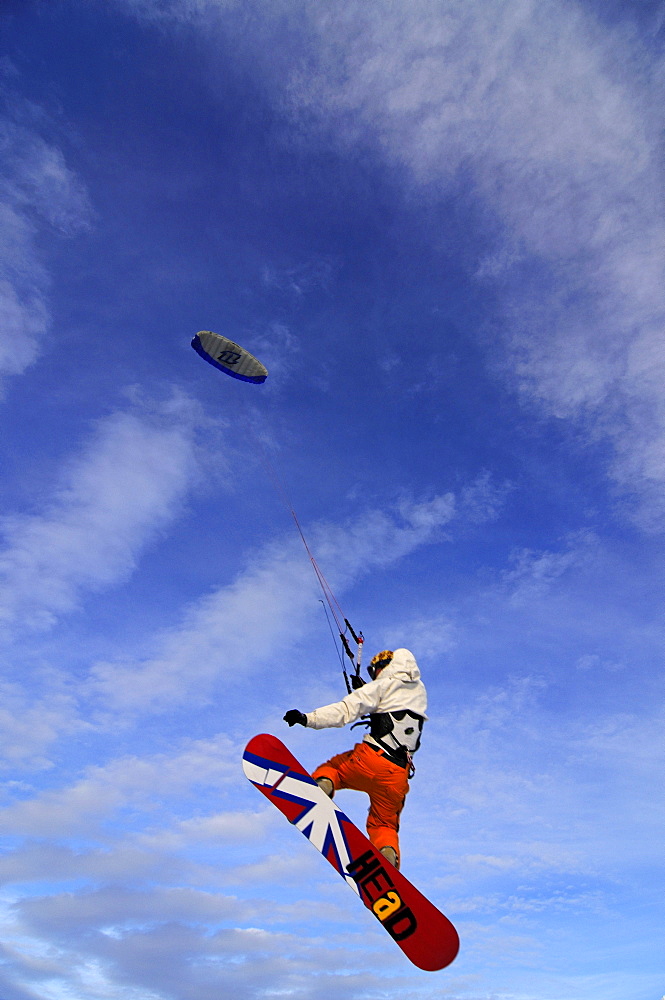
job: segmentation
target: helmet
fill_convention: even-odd
[[[371,679],[374,680],[381,669],[382,669],[388,665],[392,659],[393,655],[393,651],[385,650],[376,654],[372,659],[368,667],[368,673]]]

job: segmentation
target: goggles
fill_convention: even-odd
[[[373,680],[375,679],[379,671],[386,667],[391,662],[392,654],[380,658],[374,657],[367,669],[369,677]]]

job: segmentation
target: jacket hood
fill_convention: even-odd
[[[420,671],[414,656],[407,648],[400,648],[393,651],[393,657],[388,666],[380,673],[384,676],[392,676],[404,682],[410,681],[414,682],[419,680],[421,675]]]

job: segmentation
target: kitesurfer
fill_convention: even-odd
[[[399,820],[413,771],[412,755],[418,749],[427,706],[427,695],[415,658],[409,650],[401,648],[394,651],[385,650],[375,655],[368,668],[371,681],[365,684],[359,676],[352,677],[354,690],[340,701],[317,709],[306,714],[294,709],[287,712],[283,719],[291,726],[298,724],[315,729],[344,726],[366,716],[369,731],[353,749],[332,757],[313,772],[313,776],[322,789],[332,798],[336,789],[347,788],[367,792],[371,798],[367,822],[367,834],[373,845],[394,865],[399,868]]]

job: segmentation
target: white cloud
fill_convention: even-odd
[[[330,258],[321,257],[309,260],[301,264],[286,268],[279,268],[272,265],[264,265],[261,276],[264,283],[267,287],[276,289],[297,298],[301,298],[314,289],[329,289],[336,266]]]
[[[91,766],[77,782],[62,789],[44,791],[32,797],[24,797],[0,809],[0,829],[13,836],[40,837],[97,835],[106,821],[127,806],[151,810],[156,803],[189,793],[202,786],[218,790],[238,779],[238,762],[241,756],[240,750],[224,734],[210,740],[194,741],[179,752],[171,755],[164,754],[147,757],[131,756],[114,760],[103,766]]]
[[[45,835],[4,853],[0,859],[0,881],[3,886],[20,886],[22,891],[33,891],[36,885],[44,892],[44,886],[52,888],[76,882],[80,884],[140,884],[156,878],[187,881],[190,885],[201,879],[201,872],[193,865],[166,856],[162,850],[128,841],[116,840],[110,845],[108,841],[99,847],[82,850],[79,841],[76,846],[67,846],[47,839]],[[63,828],[55,828],[54,833],[61,837]],[[83,831],[89,834],[89,826]]]
[[[53,623],[57,617],[75,608],[85,591],[104,589],[129,576],[142,550],[177,512],[196,474],[194,406],[186,397],[175,394],[166,403],[119,411],[99,423],[95,434],[63,475],[63,484],[43,513],[5,517],[2,526],[7,543],[0,555],[0,621],[7,627],[45,628]]]
[[[255,554],[249,567],[228,587],[220,588],[190,608],[180,626],[154,639],[158,654],[143,663],[98,662],[92,670],[91,691],[102,695],[105,705],[124,709],[163,710],[178,703],[185,696],[198,702],[207,700],[218,677],[230,686],[268,662],[304,632],[319,598],[316,581],[297,537],[282,543],[275,543]],[[478,522],[481,506],[486,516],[494,516],[500,500],[497,495],[491,502],[487,484],[483,478],[478,489],[468,487],[457,500],[451,493],[424,501],[401,501],[398,516],[390,511],[368,511],[351,523],[314,527],[307,541],[321,568],[333,567],[326,575],[334,592],[338,593],[371,570],[391,564],[423,545],[445,540],[444,529],[452,523]]]
[[[139,16],[150,20],[189,21],[203,15],[221,11],[238,9],[242,4],[242,0],[116,0],[119,6]]]
[[[0,238],[3,250],[0,260],[0,375],[21,374],[37,357],[40,343],[49,328],[50,318],[47,302],[49,278],[37,246],[38,228],[46,223],[60,236],[72,236],[89,226],[92,214],[87,194],[81,181],[66,163],[62,150],[42,138],[31,123],[26,125],[4,115],[0,120],[0,153],[5,167],[0,182]],[[36,109],[14,105],[18,118],[39,118]]]
[[[29,915],[34,927],[57,936],[83,931],[87,926],[104,927],[104,933],[112,934],[115,927],[121,936],[131,928],[148,927],[173,921],[189,921],[217,923],[231,918],[239,922],[252,914],[253,907],[245,905],[238,900],[190,888],[157,888],[150,891],[130,891],[117,885],[88,893],[60,895],[24,901],[21,905],[22,912]]]
[[[186,695],[197,705],[208,699],[214,678],[221,676],[230,684],[259,661],[267,661],[277,647],[302,627],[305,606],[315,600],[313,576],[295,541],[282,546],[273,545],[261,555],[257,555],[251,568],[242,573],[232,585],[219,589],[203,598],[186,613],[180,625],[155,638],[154,643],[158,651],[154,657],[141,663],[99,662],[92,670],[91,690],[101,694],[105,708],[113,706],[124,709],[162,710],[175,706]]]
[[[594,653],[585,654],[578,659],[575,665],[577,669],[582,671],[601,670],[612,672],[619,671],[625,669],[625,664],[619,661],[603,659],[600,655]]]
[[[512,568],[503,574],[504,583],[510,594],[510,602],[515,605],[524,605],[544,596],[566,575],[590,563],[598,552],[598,540],[591,532],[579,532],[563,540],[563,547],[554,551],[536,551],[525,549],[511,554]]]
[[[28,894],[0,913],[4,941],[13,947],[12,974],[16,981],[41,984],[47,961],[50,981],[85,996],[124,995],[123,981],[159,996],[176,974],[186,996],[212,996],[213,988],[246,989],[248,998],[261,989],[263,963],[268,963],[272,985],[286,989],[291,973],[305,975],[315,967],[321,998],[335,985],[332,970],[366,965],[377,931],[345,888],[339,904],[350,911],[346,919],[325,876],[317,886],[320,859],[307,847],[312,862],[276,852],[270,817],[281,823],[274,810],[256,816],[259,836],[266,837],[266,855],[241,865],[228,851],[256,831],[254,814],[239,811],[235,794],[240,749],[223,737],[190,743],[174,754],[122,759],[86,771],[80,780],[57,791],[43,792],[0,813],[5,834],[45,839],[5,853],[0,861],[0,880],[28,884]],[[605,881],[632,852],[638,865],[657,858],[662,809],[655,791],[662,777],[662,758],[656,742],[664,719],[605,716],[592,726],[568,721],[552,733],[552,717],[543,705],[545,689],[527,678],[484,691],[475,703],[448,706],[431,724],[403,823],[406,844],[415,837],[419,848],[409,855],[409,874],[424,885],[427,869],[429,892],[460,923],[468,959],[477,962],[499,943],[501,921],[524,934],[524,947],[544,946],[532,922],[547,912],[585,921],[609,906]],[[212,803],[223,790],[234,795],[230,811],[174,822],[157,814],[166,798],[186,813],[181,798],[196,784]],[[207,873],[184,861],[200,843],[222,846],[218,877],[238,888],[238,900],[198,884]],[[298,920],[308,927],[300,937],[270,931]],[[267,879],[279,881],[280,894],[256,899]],[[129,809],[138,832],[131,836],[116,823]],[[399,958],[382,938],[376,943],[382,963]],[[81,841],[103,837],[103,849],[81,850]],[[304,864],[313,869],[309,883],[291,877]],[[489,938],[467,918],[491,920]],[[93,963],[101,976],[93,990],[88,973]],[[330,933],[335,924],[344,927],[345,944]],[[640,785],[639,824],[631,807]],[[69,835],[77,849],[63,848],[56,840]],[[76,880],[76,891],[63,891],[64,880]],[[357,944],[351,942],[349,926],[362,935]],[[573,876],[595,879],[589,886]],[[128,892],[127,881],[143,887]],[[285,835],[299,836],[284,823]],[[438,878],[431,875],[434,856]]]
[[[169,829],[147,832],[139,837],[139,843],[145,848],[165,850],[171,851],[195,844],[212,844],[227,842],[245,843],[264,838],[274,819],[273,813],[263,809],[263,812],[237,811],[226,811],[203,817],[182,820]]]
[[[590,435],[611,441],[615,455],[607,470],[623,492],[626,511],[649,531],[665,526],[665,415],[661,387],[665,378],[665,221],[661,205],[663,74],[653,56],[621,22],[611,27],[583,5],[552,0],[497,0],[490,7],[481,0],[415,0],[387,5],[350,0],[342,11],[316,0],[275,4],[247,40],[261,70],[279,81],[274,92],[310,142],[340,143],[347,150],[372,141],[375,151],[401,169],[406,187],[428,199],[453,196],[479,204],[494,244],[477,263],[477,280],[495,280],[503,326],[502,352],[495,365],[530,405],[550,416],[580,421]],[[144,15],[194,20],[213,38],[215,29],[229,30],[239,9],[235,3],[127,1],[122,5]],[[265,40],[278,21],[286,19],[291,26],[290,79],[284,91],[285,66]]]
[[[619,484],[640,494],[638,518],[645,528],[665,524],[665,413],[661,389],[665,375],[665,224],[658,194],[662,186],[659,133],[662,126],[662,88],[646,70],[646,56],[626,33],[612,32],[579,6],[529,0],[493,4],[452,2],[444,6],[420,0],[380,9],[346,4],[344,20],[322,7],[313,17],[319,28],[318,72],[301,69],[293,86],[293,105],[335,119],[330,133],[349,141],[369,132],[387,157],[403,166],[427,197],[471,186],[474,195],[502,226],[496,249],[479,266],[479,275],[501,277],[510,378],[517,380],[525,396],[552,415],[582,420],[613,443],[617,454],[610,471]]]
[[[26,765],[32,768],[48,768],[53,764],[44,754],[55,740],[66,734],[71,734],[86,729],[86,723],[78,718],[77,705],[74,696],[66,690],[51,689],[48,693],[40,698],[29,697],[20,685],[2,681],[0,685],[0,770]]]
[[[419,849],[462,859],[465,875],[455,861],[455,878],[468,881],[471,892],[475,881],[510,875],[512,890],[517,879],[573,875],[605,879],[634,865],[659,865],[657,832],[665,816],[660,793],[663,763],[663,706],[656,703],[649,714],[604,712],[593,723],[565,717],[549,707],[550,684],[523,676],[507,684],[485,689],[477,698],[462,705],[451,703],[433,715],[426,729],[418,765],[421,796],[411,799],[405,819],[418,832]],[[439,774],[436,797],[426,793],[425,786]]]
[[[237,918],[250,926],[237,926],[223,907],[224,899],[187,898],[187,894],[158,891],[149,894],[99,893],[86,898],[60,896],[46,902],[42,912],[39,899],[19,904],[3,922],[3,939],[11,941],[12,996],[25,1000],[85,997],[90,1000],[162,1000],[173,995],[174,982],[181,1000],[213,1000],[221,994],[243,1000],[283,993],[302,994],[313,1000],[333,996],[348,1000],[361,995],[376,995],[388,987],[404,990],[399,967],[391,956],[384,959],[384,976],[366,972],[359,955],[366,955],[376,931],[365,934],[361,953],[352,933],[327,935],[319,938],[256,926],[245,920],[248,908],[236,902]],[[105,911],[120,911],[124,905],[130,917],[113,925],[103,924]],[[13,984],[17,981],[31,985],[19,994]],[[158,917],[163,904],[165,920]],[[218,927],[221,917],[226,926]]]
[[[67,165],[62,150],[47,142],[32,128],[4,118],[0,122],[0,144],[5,157],[6,171],[2,185],[2,192],[10,204],[21,210],[36,212],[51,225],[64,234],[76,233],[90,224],[91,209],[87,193],[82,182]]]
[[[282,885],[300,885],[308,872],[310,878],[315,878],[320,871],[316,864],[316,857],[312,854],[302,855],[299,847],[289,856],[270,854],[264,857],[259,861],[244,865],[237,866],[229,875],[229,882],[245,885],[259,885],[263,886],[267,883],[276,883]]]
[[[267,383],[268,391],[273,391],[276,385],[280,387],[290,380],[293,374],[292,358],[301,349],[298,339],[285,324],[275,321],[270,324],[268,329],[259,334],[255,333],[246,345],[268,369],[271,380]],[[254,413],[254,420],[259,421],[258,414]]]
[[[457,627],[454,618],[444,613],[428,617],[418,617],[402,622],[397,627],[389,626],[381,632],[385,637],[386,643],[390,648],[409,647],[419,662],[430,661],[454,649],[457,643]]]

